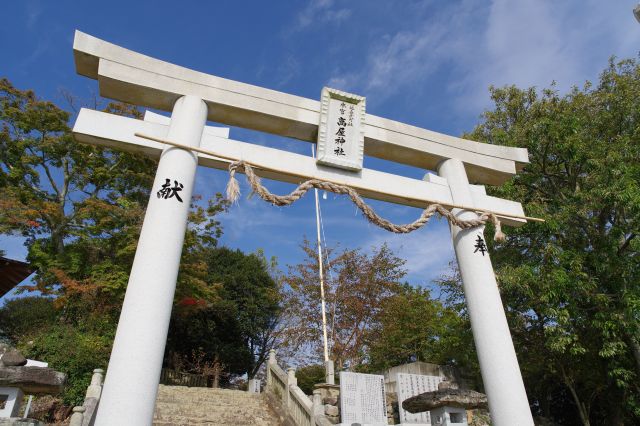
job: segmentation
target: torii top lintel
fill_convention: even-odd
[[[98,80],[101,96],[170,112],[176,100],[183,95],[194,95],[203,99],[209,106],[209,121],[256,130],[312,142],[316,142],[320,115],[320,101],[313,100],[222,78],[196,71],[146,56],[104,41],[76,30],[73,47],[76,69],[79,74]],[[528,162],[527,149],[486,144],[446,135],[368,114],[366,118],[364,154],[422,168],[434,170],[440,161],[449,158],[457,158],[464,163],[470,182],[497,185],[506,181]]]

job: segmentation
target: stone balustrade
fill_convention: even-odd
[[[271,350],[267,366],[267,379],[266,392],[270,399],[284,409],[288,418],[297,426],[313,426],[325,424],[322,420],[324,416],[324,408],[322,404],[322,398],[314,394],[313,400],[308,397],[297,385],[297,381],[294,368],[288,368],[286,373],[277,363],[275,350]]]
[[[93,426],[97,409],[102,391],[104,372],[102,369],[94,369],[91,382],[87,389],[84,401],[82,406],[77,406],[73,408],[73,413],[70,420],[69,426]]]

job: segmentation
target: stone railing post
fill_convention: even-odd
[[[77,406],[73,408],[73,413],[70,420],[69,426],[82,426],[84,418],[85,407],[79,406]]]
[[[288,380],[288,385],[297,385],[297,379],[295,375],[295,368],[291,367],[290,366],[287,370]]]
[[[290,366],[287,370],[286,402],[286,406],[289,407],[290,405],[290,397],[291,399],[290,392],[291,392],[290,387],[293,386],[297,385],[297,380],[295,376],[295,368],[291,367]]]
[[[313,412],[314,416],[320,415],[324,415],[324,410],[323,399],[321,390],[317,389],[316,388],[313,392]]]
[[[272,386],[271,370],[271,366],[276,364],[277,363],[276,356],[276,351],[275,349],[271,349],[269,353],[269,356],[266,369],[267,377],[266,379],[267,381],[266,387],[269,388]]]
[[[102,387],[104,370],[102,369],[94,369],[90,385],[88,386],[85,398],[98,398],[99,400],[102,391]]]

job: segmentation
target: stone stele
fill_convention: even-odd
[[[66,381],[66,374],[58,372],[50,368],[39,367],[15,366],[0,367],[0,386],[20,388],[25,394],[35,395],[50,394],[57,394],[61,392]]]
[[[402,404],[403,409],[412,413],[416,413],[428,411],[445,406],[469,409],[488,408],[488,403],[486,395],[475,391],[462,389],[441,389],[436,391],[428,392],[406,399]]]

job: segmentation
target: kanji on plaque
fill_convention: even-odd
[[[165,183],[161,187],[161,189],[157,191],[157,198],[166,199],[174,198],[175,197],[178,202],[184,202],[178,193],[184,189],[184,185],[176,180],[174,180],[172,186],[170,178],[165,178]]]
[[[362,170],[364,138],[365,98],[325,87],[322,92],[321,110],[318,137],[318,152],[317,163],[355,171]]]

